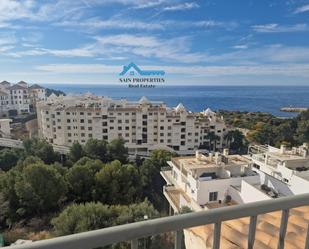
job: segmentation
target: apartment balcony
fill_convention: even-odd
[[[127,241],[131,241],[131,249],[139,249],[139,239],[154,235],[175,231],[175,249],[179,249],[183,248],[183,229],[189,229],[193,227],[209,225],[213,228],[211,236],[212,240],[210,247],[205,244],[205,248],[211,248],[215,249],[224,248],[265,248],[258,245],[262,239],[261,234],[267,237],[267,228],[264,227],[265,231],[261,231],[261,227],[258,223],[259,216],[266,215],[273,212],[277,212],[281,215],[278,224],[278,235],[270,238],[276,239],[275,245],[266,248],[275,248],[281,249],[285,248],[309,248],[308,231],[308,220],[305,215],[303,222],[295,223],[294,215],[309,207],[303,207],[309,205],[309,193],[295,196],[263,201],[242,205],[238,205],[179,215],[149,220],[92,231],[60,237],[31,243],[22,245],[7,247],[9,249],[91,249],[105,246]],[[246,238],[243,238],[245,246],[241,246],[227,247],[222,237],[227,235],[223,223],[236,219],[237,222],[243,221],[246,216],[248,220],[248,229],[246,229]],[[302,230],[295,234],[294,246],[291,242],[291,231],[289,219],[295,227],[295,224],[302,226]],[[259,236],[259,241],[255,238]],[[288,242],[286,237],[289,237]]]

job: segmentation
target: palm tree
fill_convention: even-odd
[[[208,138],[209,142],[209,146],[210,150],[211,150],[215,151],[216,149],[217,141],[221,138],[214,133],[216,132],[211,131],[213,132],[209,132],[206,137],[207,140]]]
[[[233,140],[234,134],[234,130],[232,130],[228,131],[228,133],[224,136],[224,140],[226,140],[228,148],[230,145],[230,144]]]
[[[233,151],[239,153],[243,153],[247,148],[247,141],[245,137],[241,131],[237,130],[230,130],[224,137],[224,139],[226,139],[228,147]]]

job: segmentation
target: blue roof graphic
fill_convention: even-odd
[[[136,73],[137,71],[139,75],[144,76],[152,76],[165,75],[165,71],[161,70],[141,70],[135,63],[131,62],[128,66],[123,66],[123,71],[118,75],[122,76],[126,74],[131,68],[135,69]]]

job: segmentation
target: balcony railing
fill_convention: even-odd
[[[289,214],[289,210],[293,208],[309,205],[309,194],[296,195],[298,196],[285,197],[273,200],[269,200],[240,205],[225,207],[204,211],[149,220],[92,231],[76,234],[45,240],[17,246],[7,247],[7,249],[86,249],[91,249],[114,244],[125,241],[131,241],[131,249],[138,249],[138,239],[144,238],[150,236],[175,231],[175,249],[182,249],[182,243],[183,229],[210,224],[214,224],[213,249],[220,249],[220,243],[221,223],[228,220],[237,219],[245,217],[250,217],[248,240],[247,248],[252,249],[254,245],[257,219],[258,215],[268,213],[275,211],[282,211],[281,220],[278,243],[278,249],[283,249],[284,245],[288,222]],[[309,248],[308,231],[305,245],[305,249]]]

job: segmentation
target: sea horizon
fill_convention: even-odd
[[[230,85],[226,86],[220,85],[159,85],[154,88],[130,88],[125,84],[104,84],[100,85],[96,84],[42,84],[43,86],[57,90],[61,90],[67,94],[82,94],[88,92],[101,96],[105,96],[117,99],[126,99],[134,101],[139,100],[142,96],[146,96],[149,100],[158,101],[162,101],[169,106],[173,107],[182,102],[188,110],[197,112],[205,110],[208,107],[215,111],[220,110],[258,112],[267,112],[279,117],[292,117],[297,115],[297,113],[282,112],[279,108],[286,107],[309,107],[309,86],[283,86],[269,85],[265,86],[243,85]]]

